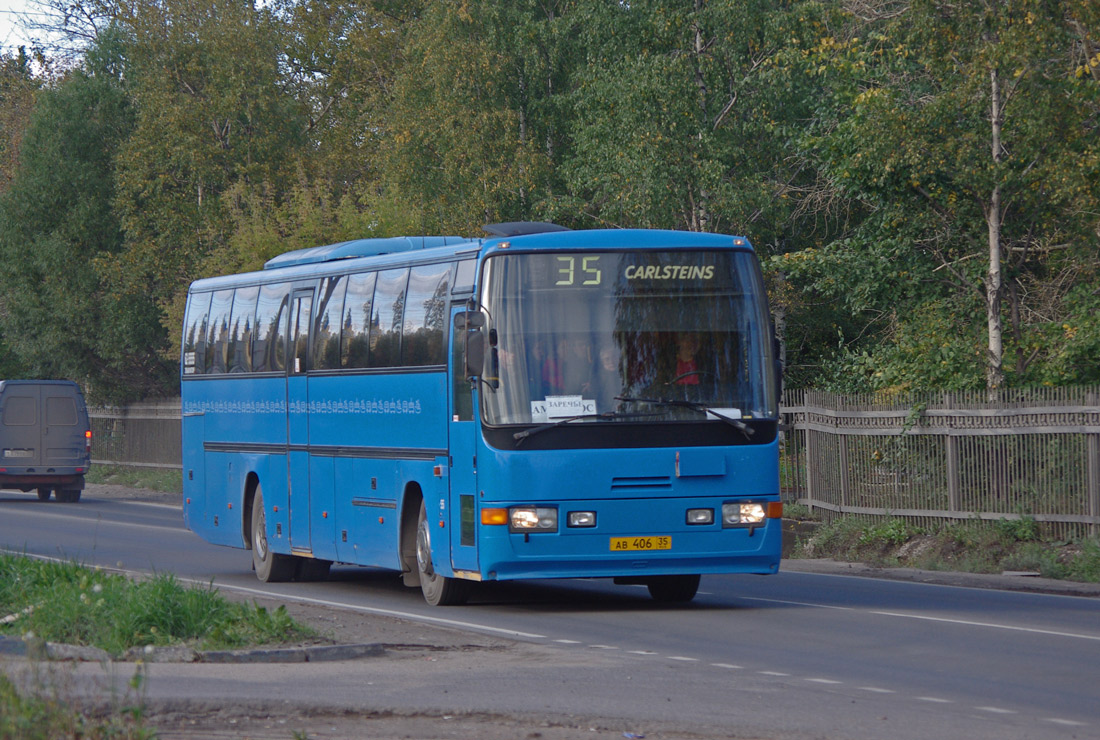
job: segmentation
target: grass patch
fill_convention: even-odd
[[[146,727],[142,708],[138,705],[121,706],[107,712],[91,715],[76,709],[72,700],[64,696],[56,684],[40,685],[37,691],[21,694],[6,675],[0,674],[0,737],[4,740],[55,740],[59,738],[78,738],[90,740],[151,740],[157,736],[155,731]],[[139,690],[144,678],[138,673],[130,683],[131,690]]]
[[[188,645],[197,649],[226,649],[256,645],[287,643],[317,636],[314,631],[290,618],[283,605],[272,611],[251,603],[231,602],[220,595],[214,587],[183,586],[172,574],[158,574],[146,580],[133,580],[121,575],[86,568],[77,564],[45,561],[0,554],[0,618],[9,615],[15,618],[0,626],[0,632],[18,636],[30,632],[43,641],[98,647],[116,656],[134,646]]]
[[[100,465],[92,465],[85,477],[87,483],[114,485],[136,488],[142,488],[164,492],[182,494],[182,471],[171,469]]]
[[[945,524],[933,530],[916,527],[899,518],[879,519],[864,519],[857,516],[840,516],[822,524],[814,535],[794,553],[793,557],[822,557],[887,566],[901,566],[932,570],[980,573],[998,573],[1006,571],[1032,571],[1045,577],[1086,582],[1100,582],[1100,538],[1085,538],[1067,542],[1044,540],[1037,522],[1028,517],[987,522],[960,522]]]

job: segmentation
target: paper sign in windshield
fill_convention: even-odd
[[[579,395],[572,395],[568,396],[549,396],[542,400],[531,402],[531,413],[533,422],[549,422],[561,419],[592,414],[596,414],[596,403],[594,399],[585,399]]]

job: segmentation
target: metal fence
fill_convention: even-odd
[[[90,408],[89,413],[92,429],[92,464],[116,465],[173,469],[181,469],[181,410],[179,398],[160,401],[131,404],[125,407],[105,408]]]
[[[1100,390],[1094,387],[1003,391],[991,402],[986,393],[949,393],[884,400],[873,396],[840,396],[817,391],[787,391],[782,411],[785,427],[780,476],[785,500],[818,509],[827,517],[836,514],[904,517],[921,524],[947,520],[1032,518],[1065,535],[1096,534],[1100,526]],[[180,402],[174,399],[92,411],[93,463],[181,469]]]
[[[816,391],[788,391],[783,408],[785,428],[781,473],[785,499],[833,514],[904,517],[922,525],[945,520],[992,520],[1031,517],[1053,532],[1067,535],[1096,534],[1100,519],[1100,388],[1062,388],[1001,391],[991,399],[988,393],[947,393],[890,400],[871,396],[842,396]]]

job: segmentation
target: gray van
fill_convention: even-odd
[[[38,498],[46,502],[54,491],[58,501],[72,503],[79,501],[84,485],[84,475],[90,467],[91,447],[91,429],[83,395],[78,385],[70,381],[30,380],[1,380],[0,385],[0,489],[37,490]]]

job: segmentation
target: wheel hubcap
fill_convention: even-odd
[[[433,575],[434,573],[431,561],[431,555],[430,536],[428,526],[426,521],[421,521],[417,530],[416,553],[418,567],[421,573],[427,576]]]
[[[266,531],[266,522],[264,514],[261,512],[258,518],[257,526],[257,530],[254,536],[254,546],[258,556],[261,560],[265,559],[267,554]]]

